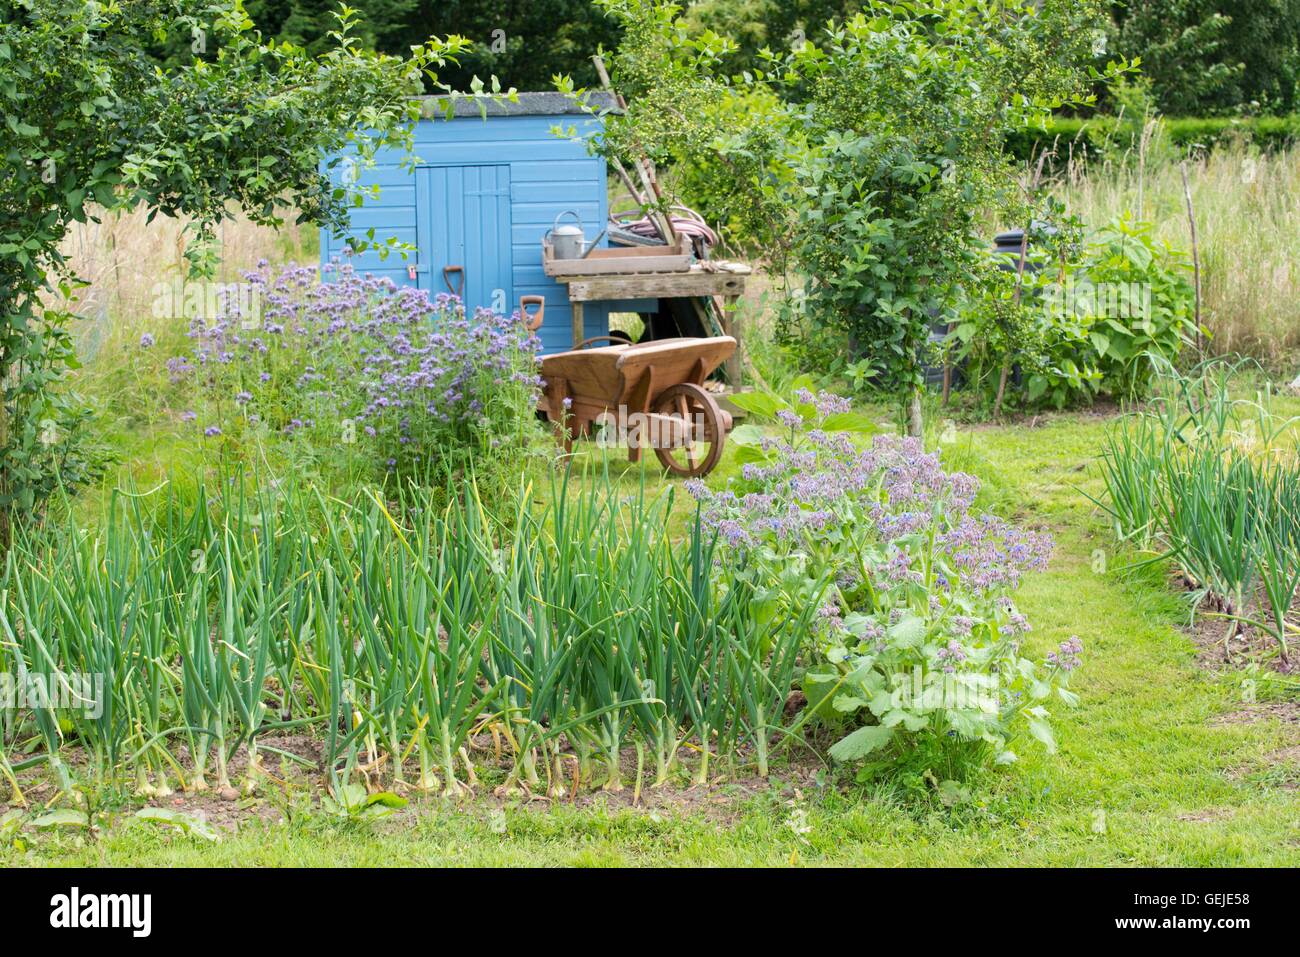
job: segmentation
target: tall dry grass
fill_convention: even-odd
[[[70,375],[68,384],[96,410],[100,443],[118,456],[120,468],[131,473],[133,480],[148,486],[162,478],[198,466],[202,456],[184,414],[191,402],[171,385],[165,364],[170,357],[190,352],[188,320],[170,315],[155,316],[156,285],[171,283],[186,275],[184,221],[160,216],[149,224],[146,211],[114,215],[101,212],[101,223],[75,224],[62,248],[75,274],[88,284],[75,289],[72,300],[51,302],[77,315],[71,329],[82,366]],[[225,223],[218,231],[222,260],[218,281],[231,282],[260,260],[312,262],[319,256],[316,229],[287,225],[281,230],[259,227],[242,218]],[[105,486],[105,495],[117,479],[116,468]],[[154,345],[145,349],[140,341],[147,332]]]
[[[1209,347],[1217,353],[1246,353],[1276,370],[1292,369],[1300,353],[1300,147],[1273,154],[1261,154],[1246,144],[1236,144],[1187,161],[1187,173],[1197,225],[1202,283],[1202,321],[1214,335]],[[1180,164],[1156,139],[1144,156],[1131,154],[1107,162],[1071,160],[1058,173],[1056,191],[1086,224],[1098,225],[1128,211],[1156,225],[1156,235],[1190,254],[1191,242]]]
[[[155,287],[159,283],[169,283],[186,274],[184,220],[160,216],[150,223],[145,209],[122,214],[101,213],[101,223],[74,224],[61,249],[77,276],[89,284],[74,291],[74,299],[57,303],[79,316],[73,332],[83,361],[92,360],[115,345],[138,341],[146,331],[160,340],[174,339],[185,330],[173,328],[179,320],[154,318]],[[241,217],[223,224],[218,230],[222,263],[218,281],[232,281],[260,260],[309,262],[317,259],[318,240],[315,228],[287,224],[279,230],[258,226]]]

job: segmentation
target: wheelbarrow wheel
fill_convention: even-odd
[[[676,420],[669,436],[655,443],[655,454],[666,469],[676,475],[696,477],[708,474],[720,460],[727,432],[730,427],[730,416],[722,410],[707,391],[693,383],[681,383],[667,389],[656,399],[652,412]]]

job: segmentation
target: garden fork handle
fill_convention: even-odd
[[[444,281],[449,291],[458,297],[462,297],[462,293],[465,285],[465,271],[463,266],[459,265],[448,265],[443,268]],[[451,273],[459,273],[459,282],[454,288],[451,279]]]
[[[527,295],[520,298],[520,313],[526,329],[531,333],[542,327],[545,304],[544,297],[539,295]],[[527,309],[531,306],[537,306],[536,314],[530,314]]]

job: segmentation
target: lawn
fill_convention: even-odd
[[[850,775],[797,757],[775,763],[770,789],[744,779],[707,788],[672,787],[666,795],[646,790],[633,808],[628,794],[583,796],[577,805],[480,796],[457,802],[421,798],[391,817],[371,823],[341,822],[312,808],[305,793],[291,792],[223,816],[233,820],[216,844],[131,820],[129,807],[94,837],[25,832],[22,848],[0,849],[0,864],[325,866],[336,865],[1026,865],[1285,866],[1300,863],[1299,763],[1300,701],[1295,681],[1203,662],[1186,631],[1188,610],[1157,567],[1123,571],[1127,556],[1112,552],[1109,530],[1083,492],[1100,488],[1094,459],[1106,420],[1091,414],[1060,414],[1002,425],[959,429],[942,447],[945,465],[970,470],[983,479],[982,504],[1057,537],[1051,567],[1028,578],[1017,600],[1035,626],[1029,640],[1039,654],[1072,634],[1083,639],[1085,662],[1071,686],[1081,699],[1078,708],[1053,711],[1059,754],[1027,751],[1015,766],[980,777],[956,801],[940,802],[921,774],[856,783]],[[710,481],[716,485],[735,469],[730,457]]]

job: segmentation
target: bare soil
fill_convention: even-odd
[[[769,778],[731,772],[715,755],[710,757],[711,775],[707,786],[689,784],[699,753],[688,746],[679,751],[680,765],[665,786],[654,787],[654,757],[646,751],[639,776],[637,750],[627,747],[621,754],[622,788],[608,789],[604,764],[593,767],[594,780],[575,780],[578,761],[566,752],[562,759],[565,780],[562,788],[550,789],[546,770],[539,766],[540,788],[505,791],[499,786],[510,768],[507,754],[498,755],[491,734],[481,734],[470,741],[470,750],[480,782],[468,794],[454,800],[417,788],[419,765],[409,762],[403,767],[405,782],[394,782],[386,757],[359,769],[371,792],[392,791],[409,800],[411,805],[392,816],[396,823],[422,806],[445,805],[451,800],[468,810],[488,813],[509,806],[545,812],[559,806],[703,816],[725,825],[736,818],[742,803],[759,794],[775,790],[780,797],[811,785],[821,765],[809,756],[784,758]],[[242,745],[227,764],[233,789],[216,789],[214,762],[209,758],[206,776],[209,789],[199,792],[181,791],[173,773],[167,776],[174,793],[162,796],[136,796],[126,799],[118,811],[125,815],[143,807],[159,807],[189,815],[230,833],[255,818],[269,823],[283,820],[291,807],[315,807],[326,792],[322,770],[323,742],[308,735],[269,735],[259,739],[260,781],[252,795],[240,791],[248,770],[248,749]],[[59,795],[46,768],[33,768],[18,775],[30,811]],[[74,748],[63,756],[78,778],[87,766],[86,756]],[[175,756],[186,770],[192,769],[192,760],[182,747]],[[289,753],[313,764],[311,768],[268,749]],[[0,799],[0,815],[11,807]]]
[[[1284,661],[1279,654],[1276,640],[1265,631],[1222,616],[1227,610],[1207,600],[1197,609],[1192,623],[1179,629],[1190,638],[1196,647],[1198,664],[1205,669],[1216,672],[1228,667],[1238,668],[1253,661],[1280,674],[1294,674],[1300,672],[1300,649],[1291,649],[1290,661]],[[1180,575],[1174,575],[1173,585],[1191,593],[1196,587]],[[1246,617],[1259,617],[1263,612],[1250,607]],[[1295,617],[1300,618],[1300,600],[1294,610]]]
[[[1300,727],[1300,702],[1292,701],[1277,701],[1264,703],[1251,704],[1241,709],[1217,717],[1210,722],[1212,726],[1228,726],[1237,724],[1276,720]]]

